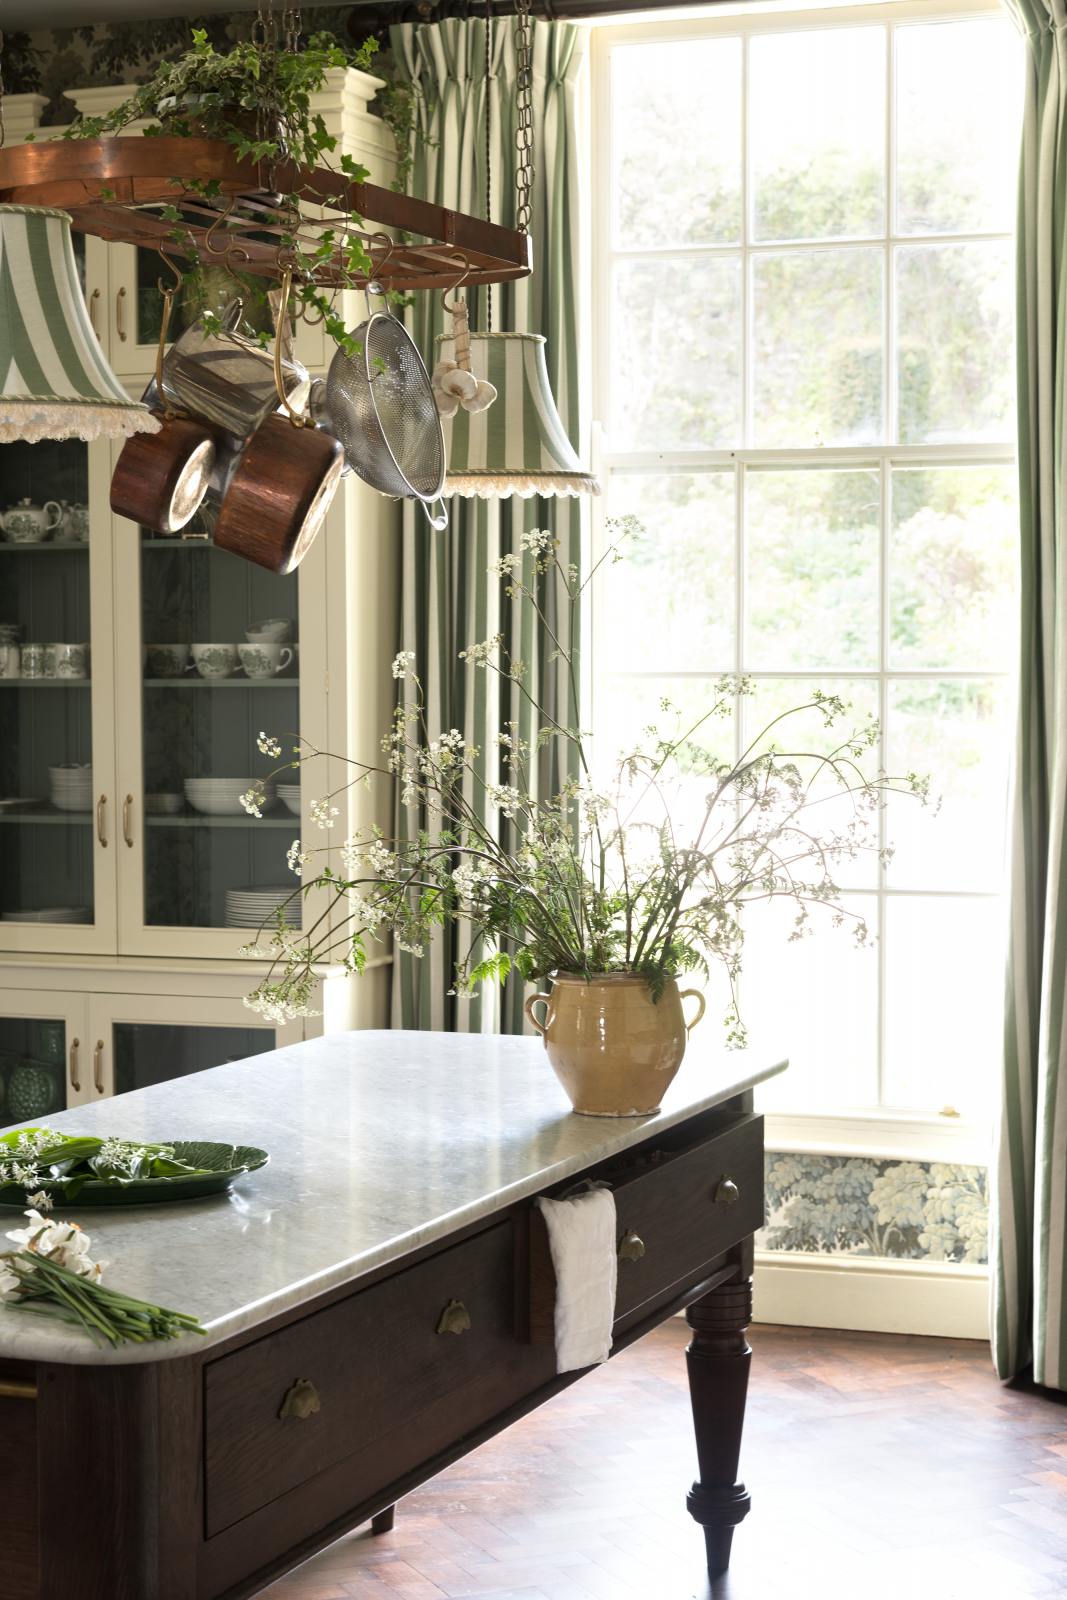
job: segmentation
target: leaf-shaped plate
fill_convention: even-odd
[[[79,1183],[73,1197],[67,1200],[62,1180],[49,1180],[37,1186],[52,1195],[55,1207],[73,1209],[117,1205],[152,1205],[193,1199],[226,1191],[241,1174],[256,1170],[268,1162],[269,1154],[261,1148],[206,1141],[159,1141],[171,1144],[178,1159],[205,1170],[194,1175],[135,1179],[126,1184],[92,1179]],[[20,1185],[7,1184],[0,1187],[0,1206],[26,1209],[26,1190]]]

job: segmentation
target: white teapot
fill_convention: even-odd
[[[0,525],[6,537],[13,542],[35,543],[42,542],[63,520],[63,509],[56,501],[48,501],[41,507],[34,505],[27,497],[0,516]]]

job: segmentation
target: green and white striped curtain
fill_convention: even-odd
[[[1017,316],[1021,524],[1022,644],[1014,808],[1004,1093],[995,1177],[993,1261],[993,1337],[997,1371],[1006,1378],[1033,1364],[1034,1379],[1044,1385],[1067,1390],[1067,583],[1067,483],[1064,439],[1067,344],[1067,0],[1009,0],[1009,6],[1026,31],[1028,50],[1018,223]]]
[[[572,726],[567,675],[548,636],[504,594],[503,580],[489,574],[490,562],[519,549],[523,530],[553,529],[563,562],[581,563],[580,508],[574,499],[513,498],[501,501],[451,499],[448,532],[433,532],[418,508],[404,510],[400,648],[414,651],[425,690],[431,736],[455,728],[480,749],[483,775],[501,781],[495,737],[509,720],[519,721],[521,737],[535,741],[537,723],[519,690],[486,672],[469,673],[457,652],[502,631],[511,654],[526,664],[526,680],[551,715]],[[516,59],[511,18],[502,18],[493,26],[490,79],[485,81],[485,22],[450,20],[432,26],[398,25],[389,31],[398,70],[416,92],[416,140],[410,192],[445,206],[484,216],[486,185],[485,117],[487,92],[491,105],[492,221],[515,226]],[[577,89],[585,40],[571,25],[537,21],[532,24],[535,151],[531,278],[492,288],[493,328],[546,335],[549,375],[561,418],[578,445],[577,243],[579,235]],[[522,990],[514,979],[501,995],[485,988],[472,997],[449,994],[460,935],[445,929],[421,959],[397,951],[394,963],[393,1026],[490,1032],[522,1030]],[[419,296],[408,325],[431,366],[436,335],[451,330],[438,295]],[[565,775],[544,760],[538,777],[544,793],[554,792]],[[472,328],[486,328],[486,294],[471,291]],[[400,807],[397,833],[411,833],[424,819]],[[552,626],[555,595],[543,596]],[[466,798],[482,804],[477,785]]]

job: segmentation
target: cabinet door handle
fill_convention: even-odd
[[[93,1053],[93,1072],[94,1086],[98,1094],[104,1094],[103,1069],[104,1040],[98,1040]]]
[[[68,1054],[69,1076],[70,1085],[75,1092],[80,1092],[81,1085],[78,1067],[78,1059],[80,1042],[78,1038],[74,1037],[71,1042]]]
[[[713,1195],[715,1205],[730,1206],[736,1203],[739,1198],[739,1187],[729,1176],[724,1176],[717,1185]]]
[[[96,825],[98,841],[102,847],[106,848],[108,844],[106,828],[106,795],[101,794],[98,799],[96,810]]]
[[[620,1259],[634,1261],[640,1260],[646,1254],[646,1247],[644,1242],[636,1232],[630,1231],[623,1238],[618,1247],[618,1255]]]
[[[132,849],[134,843],[131,826],[131,817],[133,802],[133,794],[127,794],[123,802],[122,815],[122,822],[123,834],[126,845]]]
[[[317,1389],[310,1380],[302,1378],[296,1380],[285,1394],[277,1414],[279,1419],[294,1417],[302,1420],[321,1411],[321,1401]]]
[[[435,1330],[437,1334],[449,1333],[458,1335],[470,1330],[471,1326],[471,1318],[464,1304],[456,1300],[450,1300],[441,1313]]]
[[[99,332],[97,308],[99,302],[101,298],[101,292],[99,288],[95,288],[91,292],[88,303],[88,311],[90,323],[94,335],[99,336]]]
[[[115,306],[115,323],[117,335],[120,341],[125,342],[127,337],[125,325],[125,304],[127,293],[125,287],[120,287],[117,292]]]

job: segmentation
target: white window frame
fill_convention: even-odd
[[[894,235],[895,146],[892,134],[894,71],[892,24],[949,22],[1004,13],[999,0],[874,0],[869,4],[797,8],[782,0],[722,6],[665,21],[662,16],[624,24],[592,25],[589,118],[591,141],[589,305],[593,342],[591,374],[593,468],[606,481],[613,472],[653,471],[658,475],[728,469],[735,473],[735,570],[737,574],[734,662],[741,660],[743,611],[742,516],[746,468],[774,466],[845,466],[878,470],[881,489],[881,625],[878,669],[820,674],[879,683],[879,716],[884,727],[889,682],[899,679],[1008,678],[1006,673],[951,670],[889,671],[888,589],[884,568],[888,531],[890,472],[896,466],[1012,465],[1016,459],[1013,441],[948,446],[885,445],[836,448],[649,451],[613,450],[606,425],[610,390],[610,270],[614,260],[655,258],[657,251],[614,249],[612,241],[610,51],[618,45],[741,36],[745,63],[742,90],[742,229],[740,243],[662,249],[665,258],[742,255],[742,324],[749,333],[750,260],[761,254],[868,245],[885,247],[883,415],[895,427],[897,401],[892,318],[895,299],[891,286],[894,247],[900,244],[963,244],[1004,238],[1003,233]],[[753,35],[865,25],[891,27],[885,120],[887,230],[884,236],[766,243],[749,240],[747,42]],[[986,1118],[956,1112],[865,1107],[836,1114],[769,1114],[767,1147],[800,1152],[985,1163],[989,1159],[990,1129]],[[879,1093],[883,1082],[885,1033],[884,915],[888,898],[936,893],[892,887],[878,882]],[[584,691],[594,722],[598,608],[604,587],[594,582],[587,609]],[[594,562],[605,549],[605,495],[592,507],[591,556]],[[747,439],[751,420],[751,359],[743,362],[743,414]],[[750,677],[810,681],[821,673],[801,670],[749,673]],[[707,672],[648,671],[633,678],[707,678]],[[937,898],[968,899],[968,891],[937,891]],[[990,900],[995,894],[970,890],[972,897]]]

